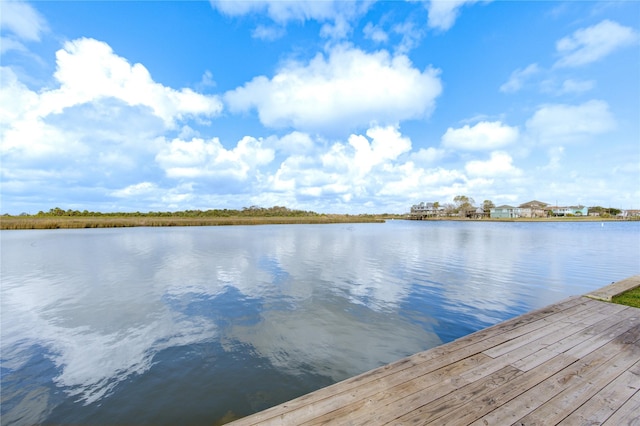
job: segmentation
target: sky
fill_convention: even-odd
[[[271,0],[23,2],[0,0],[0,181],[0,213],[35,213],[53,208],[110,212],[163,211],[281,206],[325,213],[405,213],[417,202],[451,203],[458,194],[500,205],[516,205],[536,199],[550,204],[640,208],[640,1],[478,1],[472,0],[418,1],[332,0],[298,1]]]

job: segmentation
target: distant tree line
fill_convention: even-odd
[[[46,212],[40,211],[34,216],[39,217],[61,217],[65,216],[72,217],[305,217],[320,216],[321,214],[312,211],[296,210],[281,206],[275,206],[268,208],[256,206],[244,207],[240,210],[234,209],[189,210],[169,212],[156,212],[152,211],[144,213],[139,211],[133,212],[109,212],[107,213],[84,210],[82,211],[69,209],[65,210],[58,207],[53,208]],[[20,216],[30,216],[24,213]]]

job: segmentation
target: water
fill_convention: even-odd
[[[546,223],[424,222],[391,221],[385,224],[261,226],[251,227],[157,228],[1,232],[1,424],[212,424],[243,416],[518,315],[640,273],[640,222]]]

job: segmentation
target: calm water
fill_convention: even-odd
[[[612,223],[511,223],[394,221],[383,224],[182,228],[144,228],[85,230],[13,231],[1,232],[1,424],[207,424],[248,414],[523,313],[640,273],[640,222]]]

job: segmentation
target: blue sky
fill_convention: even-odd
[[[550,203],[640,208],[640,2],[550,1],[273,1],[16,2],[0,0],[2,28],[0,88],[1,182],[1,213],[35,213],[52,208],[109,211],[156,211],[284,205],[291,208],[338,213],[402,213],[420,201],[451,202],[456,195],[514,205],[535,199]]]

